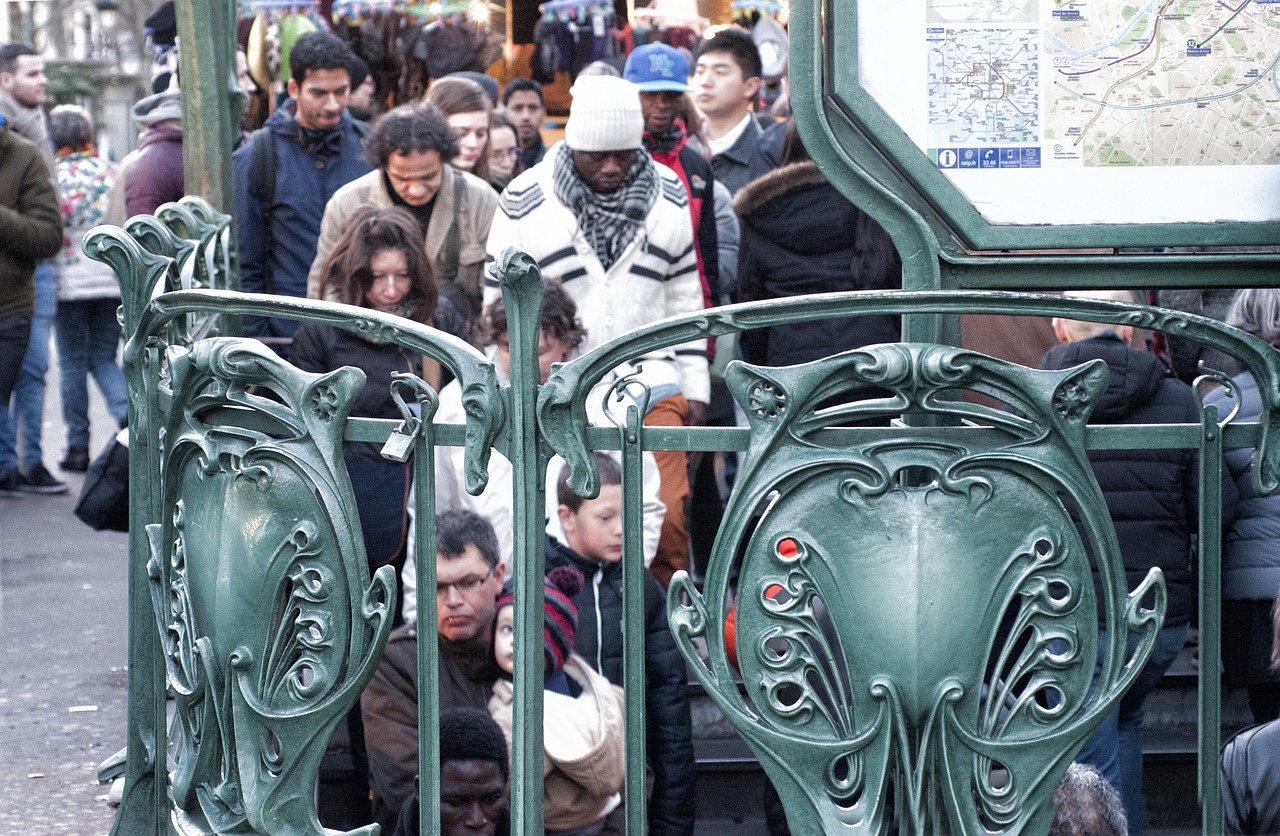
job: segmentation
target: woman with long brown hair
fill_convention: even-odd
[[[489,176],[488,149],[493,107],[492,102],[482,86],[473,80],[458,76],[447,76],[433,81],[427,91],[425,101],[435,104],[445,114],[447,122],[457,135],[459,153],[448,163],[455,168],[471,173],[487,181]]]
[[[449,300],[439,295],[431,260],[426,255],[419,226],[406,210],[398,207],[367,207],[354,216],[323,265],[322,282],[334,291],[330,297],[351,305],[391,313],[465,338],[466,322]],[[411,372],[437,387],[442,386],[439,364],[417,353],[366,334],[350,332],[327,325],[308,322],[298,327],[289,359],[304,371],[326,372],[351,364],[366,373],[366,383],[352,410],[352,416],[397,419],[401,416],[389,393],[393,372]],[[406,506],[411,474],[407,466],[381,457],[378,443],[348,442],[344,452],[356,499],[370,567],[376,567],[396,560],[402,552],[407,525]]]

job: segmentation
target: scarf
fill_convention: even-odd
[[[52,177],[56,179],[56,166],[54,160],[54,152],[48,132],[44,113],[41,108],[23,106],[7,91],[0,87],[0,112],[8,121],[12,130],[38,146]]]
[[[620,188],[609,194],[596,193],[577,172],[573,162],[572,153],[567,144],[561,143],[553,165],[554,194],[575,216],[581,229],[595,252],[604,270],[608,271],[635,237],[658,198],[659,186],[655,168],[648,153],[642,149],[638,151],[636,160]]]

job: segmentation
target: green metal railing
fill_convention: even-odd
[[[740,450],[747,453],[702,588],[680,574],[671,586],[671,625],[693,671],[761,760],[798,831],[1041,832],[1053,813],[1047,802],[1066,763],[1139,670],[1162,619],[1163,583],[1157,571],[1138,590],[1126,590],[1115,540],[1084,450],[1186,446],[1202,450],[1202,663],[1217,658],[1218,481],[1223,446],[1259,446],[1253,478],[1260,492],[1276,487],[1280,357],[1270,346],[1212,320],[1135,305],[1051,296],[963,291],[852,293],[732,306],[655,323],[561,366],[540,386],[536,363],[541,281],[535,264],[513,251],[496,266],[509,310],[513,382],[499,387],[494,368],[478,351],[440,332],[364,308],[219,290],[230,268],[225,219],[192,198],[185,208],[89,235],[87,251],[113,264],[124,282],[131,406],[130,687],[127,787],[115,833],[320,832],[313,804],[319,751],[372,672],[389,626],[395,584],[383,569],[368,578],[341,454],[343,441],[385,441],[399,422],[346,417],[364,377],[353,368],[316,376],[296,371],[254,341],[220,336],[220,324],[246,314],[286,316],[369,334],[435,358],[460,379],[468,416],[466,425],[433,424],[434,391],[416,386],[424,420],[412,429],[417,519],[434,514],[434,448],[465,446],[467,490],[483,490],[491,448],[515,462],[517,673],[511,818],[527,833],[542,819],[541,608],[542,572],[543,479],[552,452],[568,461],[571,487],[587,496],[598,490],[590,450],[622,450],[626,503],[625,624],[642,624],[639,473],[641,450]],[[943,344],[872,346],[790,369],[731,364],[728,385],[749,417],[749,428],[642,428],[634,406],[620,426],[588,424],[587,393],[623,359],[696,338],[823,318],[910,312],[928,317],[976,310],[1019,316],[1056,316],[1180,333],[1238,357],[1265,386],[1262,421],[1221,431],[1211,408],[1200,425],[1169,427],[1086,426],[1087,416],[1107,377],[1099,364],[1041,373]],[[1220,821],[1216,785],[1218,691],[1212,677],[1201,678],[1201,789],[1206,825]],[[628,832],[644,832],[644,704],[626,701]],[[424,834],[438,818],[438,760],[433,734],[420,733]],[[1094,600],[1085,548],[1058,494],[1073,497],[1104,575],[1103,599]],[[643,636],[626,632],[625,691],[643,693]],[[728,664],[724,623],[735,573],[740,681]],[[433,729],[439,711],[431,676],[422,676],[419,729]],[[1089,693],[1098,620],[1110,631],[1098,689]],[[954,399],[966,389],[997,397],[1011,412]],[[419,642],[419,671],[436,671],[435,642]],[[432,527],[417,526],[417,554],[435,553]],[[418,561],[419,589],[432,588],[435,562]],[[1130,633],[1141,637],[1139,652],[1126,660],[1122,649]],[[175,721],[165,728],[167,690],[175,693]],[[1151,612],[1135,604],[1148,589],[1159,593]],[[431,624],[433,599],[425,597],[420,620]],[[859,426],[868,417],[893,418],[888,426]]]

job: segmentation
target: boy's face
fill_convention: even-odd
[[[695,91],[695,101],[699,109],[710,118],[722,118],[747,112],[758,94],[761,81],[758,77],[744,78],[743,72],[729,52],[707,52],[698,57],[691,85]]]
[[[505,606],[497,613],[493,639],[495,661],[500,669],[509,674],[513,674],[514,666],[514,606]]]
[[[540,382],[544,385],[548,381],[553,364],[567,362],[571,348],[567,341],[550,333],[543,328],[539,334],[539,364]],[[497,355],[500,363],[510,374],[510,359],[509,336],[504,332],[497,340]]]
[[[616,562],[621,559],[623,544],[622,491],[621,485],[601,486],[599,496],[593,500],[585,500],[576,513],[561,505],[557,511],[569,546],[575,551],[587,558],[603,562]]]

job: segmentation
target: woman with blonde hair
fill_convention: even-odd
[[[457,136],[459,152],[449,163],[455,168],[469,172],[485,180],[489,179],[488,149],[493,107],[492,102],[482,86],[473,80],[458,76],[447,76],[432,82],[423,100],[435,104],[444,113],[448,124]]]

